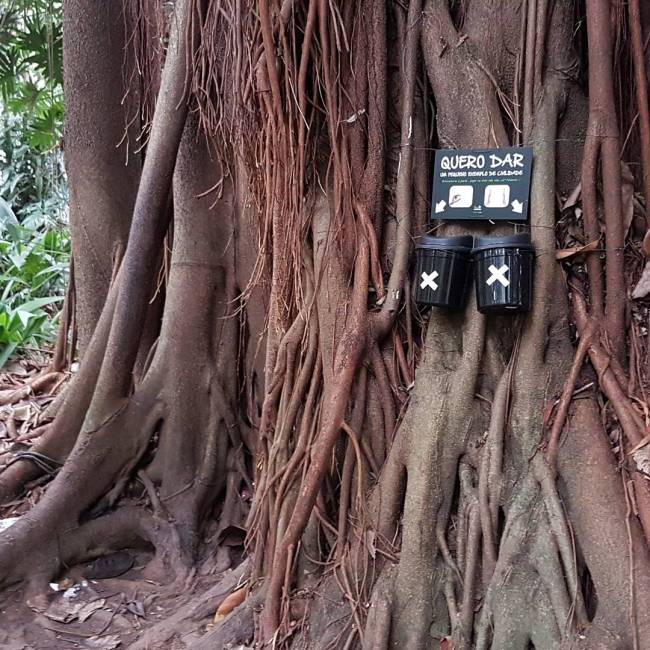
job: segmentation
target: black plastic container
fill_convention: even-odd
[[[495,237],[480,237],[475,239],[473,258],[474,262],[475,283],[478,309],[483,313],[525,312],[531,310],[533,289],[533,274],[535,254],[529,233],[521,233],[516,235]]]
[[[461,310],[466,302],[471,275],[471,256],[473,240],[472,236],[461,236],[441,238],[426,236],[421,238],[416,247],[416,265],[414,281],[416,302],[423,306],[435,306],[455,310]]]

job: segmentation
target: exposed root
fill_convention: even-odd
[[[163,621],[147,630],[139,640],[130,646],[130,650],[146,650],[153,647],[163,647],[176,636],[180,636],[196,628],[202,621],[213,617],[218,608],[228,595],[234,591],[246,579],[249,568],[249,562],[244,562],[235,569],[227,571],[211,588],[204,592],[197,594],[196,598]]]
[[[392,594],[394,578],[394,571],[387,569],[378,579],[372,592],[371,603],[366,622],[366,631],[362,646],[362,650],[387,650],[390,636],[391,617],[391,611],[393,599]]]
[[[575,224],[564,210],[558,228],[556,191],[561,182],[575,188],[580,153],[559,157],[566,138],[564,113],[584,91],[578,82],[574,7],[569,3],[528,0],[516,9],[518,20],[504,23],[500,3],[344,1],[269,2],[181,0],[169,26],[143,2],[124,13],[137,24],[127,48],[139,65],[130,82],[144,85],[138,120],[149,122],[152,97],[161,82],[129,241],[79,373],[33,453],[63,465],[40,502],[0,537],[0,582],[49,580],[65,565],[125,546],[153,547],[156,555],[148,571],[179,584],[191,575],[206,532],[214,539],[247,537],[253,585],[244,603],[197,643],[199,648],[254,641],[278,647],[396,649],[452,644],[459,649],[579,647],[584,635],[596,647],[596,631],[624,646],[646,638],[650,623],[650,489],[624,453],[646,442],[643,357],[645,343],[637,336],[630,373],[626,372],[621,181],[612,37],[605,0],[587,3],[590,126],[582,161],[582,202],[587,243],[600,238],[598,178],[603,177],[606,253],[604,284],[597,254],[586,257],[590,300],[572,287],[579,344],[572,352],[564,281],[554,255],[557,238]],[[534,146],[530,231],[537,252],[533,311],[516,317],[478,314],[473,302],[462,315],[433,310],[426,323],[413,320],[407,274],[412,238],[426,220],[427,171],[431,148],[512,144]],[[134,647],[162,646],[191,631],[236,586],[232,580],[145,634]],[[597,419],[592,393],[576,389],[587,357],[596,371],[600,388],[623,434],[620,469]],[[0,499],[10,499],[38,469],[24,457],[0,474]],[[510,224],[469,226],[473,234],[510,232]],[[151,510],[130,505],[136,487],[147,495]],[[9,403],[30,390],[0,394]],[[163,78],[151,70],[165,55]],[[545,430],[556,407],[544,455]],[[436,234],[456,234],[447,224]]]

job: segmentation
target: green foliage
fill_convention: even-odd
[[[4,0],[0,7],[0,127],[0,281],[0,368],[20,346],[42,343],[52,338],[56,329],[56,315],[62,304],[69,260],[70,244],[66,228],[67,190],[59,145],[63,121],[61,0]]]
[[[40,228],[34,229],[10,225],[5,228],[5,236],[0,239],[0,286],[2,290],[0,297],[0,368],[16,348],[31,342],[39,343],[52,337],[55,331],[56,323],[51,309],[62,301],[62,289],[66,280],[70,247],[69,238],[64,230],[47,227],[44,223]]]
[[[6,8],[0,8],[0,97],[6,112],[23,116],[26,138],[22,141],[41,151],[51,150],[60,141],[63,110],[62,50],[62,0],[5,0]]]

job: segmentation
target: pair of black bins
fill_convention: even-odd
[[[460,311],[466,303],[473,266],[478,310],[483,313],[525,312],[531,309],[533,284],[534,250],[529,233],[506,236],[474,238],[470,235],[442,238],[426,236],[422,238],[416,249],[415,298],[419,305],[440,307]]]

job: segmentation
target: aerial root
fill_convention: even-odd
[[[549,523],[559,552],[567,582],[572,603],[575,608],[577,623],[583,625],[587,623],[587,617],[583,599],[578,579],[574,542],[551,472],[552,471],[540,456],[536,456],[533,460],[534,473],[540,485]]]
[[[365,633],[362,645],[362,650],[387,650],[389,639],[392,608],[392,590],[394,581],[392,569],[387,569],[379,576],[372,593],[370,606],[366,622]]]
[[[579,581],[574,543],[556,488],[552,470],[539,453],[532,461],[532,473],[528,475],[509,511],[500,545],[500,549],[493,575],[487,586],[484,604],[476,629],[476,648],[483,649],[489,647],[493,624],[499,607],[505,606],[503,594],[509,583],[510,572],[517,557],[517,564],[527,566],[539,579],[555,617],[559,638],[567,638],[573,630],[584,628],[588,623],[583,597]],[[531,619],[530,635],[534,626]],[[535,540],[533,544],[528,543],[531,539]]]

